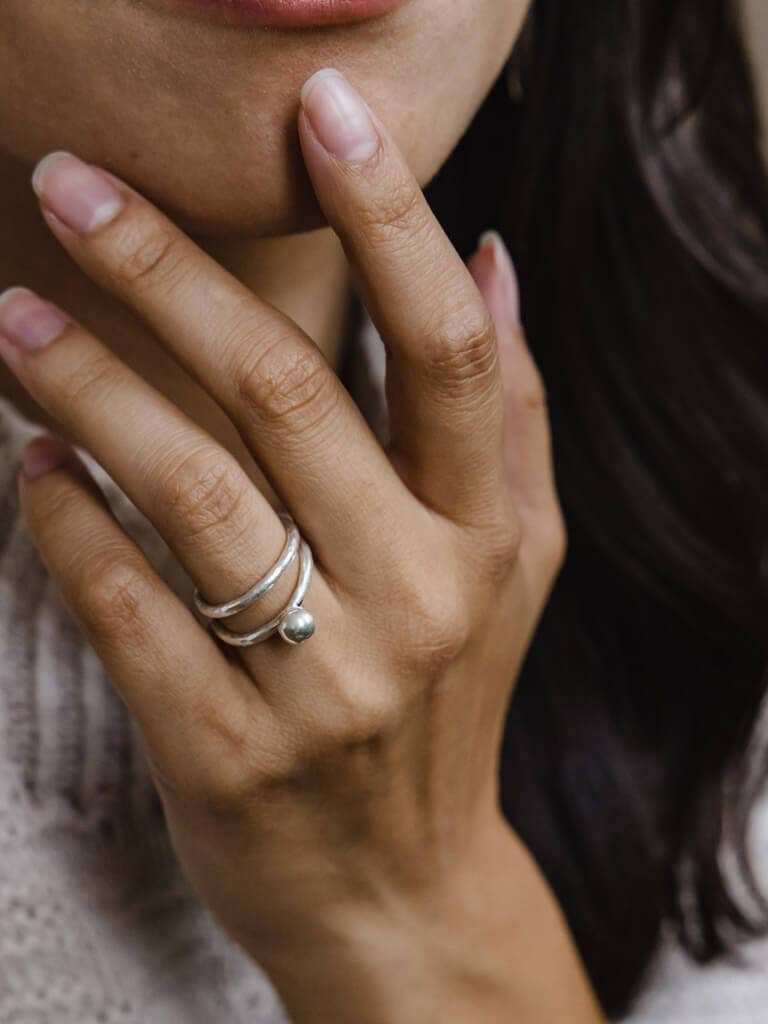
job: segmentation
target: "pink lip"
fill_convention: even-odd
[[[215,17],[237,23],[247,23],[264,26],[288,28],[303,28],[357,22],[381,16],[401,6],[406,0],[168,0],[178,7],[189,10],[196,9],[199,14]]]

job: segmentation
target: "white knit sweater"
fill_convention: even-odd
[[[190,892],[175,863],[136,733],[93,653],[74,628],[18,518],[15,478],[22,445],[40,431],[0,398],[0,1024],[277,1024],[286,1020],[267,978],[228,941]],[[747,951],[756,965],[751,971],[728,965],[696,970],[676,951],[663,952],[643,1002],[631,1019],[636,1024],[764,1024],[768,1019],[768,941]],[[179,594],[189,586],[159,535],[97,464],[85,456],[120,519]],[[768,867],[768,811],[761,810],[758,820],[759,861]],[[365,329],[375,377],[381,377],[382,355],[377,336]]]

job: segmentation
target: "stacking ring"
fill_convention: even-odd
[[[302,605],[311,580],[313,565],[312,549],[301,536],[293,518],[287,513],[280,513],[280,518],[286,526],[286,538],[282,551],[273,565],[263,577],[241,596],[220,604],[210,604],[195,589],[194,600],[198,611],[210,620],[210,627],[222,641],[233,646],[244,647],[260,643],[277,633],[289,645],[297,645],[309,639],[315,633],[315,619]],[[252,631],[243,634],[232,631],[216,621],[236,614],[252,605],[272,588],[299,553],[299,578],[286,606],[274,618]]]
[[[194,599],[199,611],[208,618],[215,619],[228,617],[246,609],[271,589],[294,558],[299,548],[300,537],[298,529],[292,517],[286,513],[280,513],[279,517],[286,527],[286,540],[281,554],[267,573],[243,595],[219,605],[210,604],[204,600],[196,589]]]

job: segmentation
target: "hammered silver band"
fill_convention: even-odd
[[[305,642],[315,633],[315,621],[311,613],[302,607],[311,579],[313,567],[313,559],[311,548],[301,536],[293,518],[287,513],[280,513],[280,517],[286,527],[286,540],[278,559],[263,577],[241,596],[220,604],[210,604],[195,589],[194,600],[197,608],[210,622],[210,628],[224,642],[232,646],[245,647],[260,643],[277,634],[288,644],[295,645]],[[285,606],[275,617],[252,631],[240,633],[228,629],[217,620],[228,617],[248,608],[272,588],[299,553],[299,574],[297,582]]]

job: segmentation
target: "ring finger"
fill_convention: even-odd
[[[248,590],[271,566],[284,544],[285,532],[282,523],[234,457],[162,395],[156,391],[93,336],[52,305],[25,289],[12,289],[0,299],[0,354],[37,402],[54,417],[71,439],[89,451],[157,528],[208,601],[220,602]],[[238,631],[251,629],[280,610],[295,580],[296,571],[287,571],[274,590],[259,600],[257,605],[227,620],[227,626]],[[314,612],[332,597],[316,573],[310,595]]]

